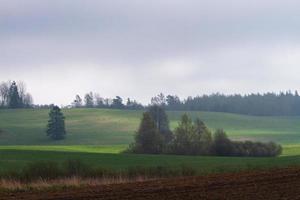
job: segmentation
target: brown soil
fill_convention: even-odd
[[[0,192],[0,199],[7,200],[16,199],[20,200],[24,199],[29,200],[98,200],[106,199],[113,200],[141,199],[158,200],[162,199],[171,200],[183,200],[188,199],[192,200],[199,199],[239,199],[253,199],[257,200],[261,199],[265,200],[270,199],[300,199],[300,168],[290,168],[259,172],[246,172],[231,174],[223,174],[199,177],[175,178],[123,184],[116,184],[103,186],[78,188],[69,188],[64,190],[54,191],[9,192]]]

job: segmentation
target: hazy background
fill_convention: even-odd
[[[77,93],[82,95],[90,91],[98,92],[105,97],[112,97],[116,95],[135,98],[144,103],[148,103],[151,97],[160,92],[168,94],[177,94],[182,97],[214,92],[229,93],[243,93],[300,89],[300,1],[253,0],[249,1],[238,0],[232,1],[200,0],[114,0],[110,1],[82,0],[0,0],[0,81],[10,80],[24,80],[36,103],[48,103],[69,104]]]

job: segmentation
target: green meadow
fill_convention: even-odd
[[[209,171],[242,169],[258,167],[279,167],[300,164],[300,129],[300,117],[261,117],[240,115],[224,113],[202,112],[187,112],[194,118],[198,117],[203,120],[212,131],[218,128],[224,128],[231,139],[240,140],[274,141],[283,145],[284,150],[282,156],[275,158],[249,158],[186,156],[158,155],[133,155],[121,153],[133,140],[134,133],[138,126],[142,111],[137,111],[102,109],[63,109],[66,119],[67,139],[60,141],[53,141],[48,138],[45,133],[49,110],[45,109],[12,109],[10,110],[0,110],[0,172],[14,169],[19,170],[28,163],[34,161],[49,160],[61,162],[68,159],[79,159],[94,166],[105,167],[115,169],[122,169],[137,166],[154,166],[161,165],[173,167],[178,167],[182,165],[187,165],[195,168],[200,171],[209,172]],[[176,111],[172,111],[168,113],[172,129],[175,128],[181,115],[186,112]]]

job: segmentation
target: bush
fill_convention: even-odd
[[[233,154],[235,156],[242,156],[261,157],[272,157],[280,155],[282,152],[282,148],[280,145],[276,144],[273,142],[265,143],[249,141],[245,141],[241,142],[233,142],[234,151]]]

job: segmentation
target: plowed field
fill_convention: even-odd
[[[259,172],[247,172],[228,174],[223,174],[200,177],[177,178],[122,184],[116,184],[103,186],[91,187],[73,188],[57,191],[47,191],[13,192],[0,193],[0,199],[11,200],[11,199],[42,200],[98,200],[107,199],[111,200],[132,199],[146,199],[157,200],[161,199],[172,200],[176,199],[181,200],[189,199],[193,200],[198,199],[253,199],[257,200],[262,199],[300,199],[300,168],[289,168],[287,169],[281,169]]]

